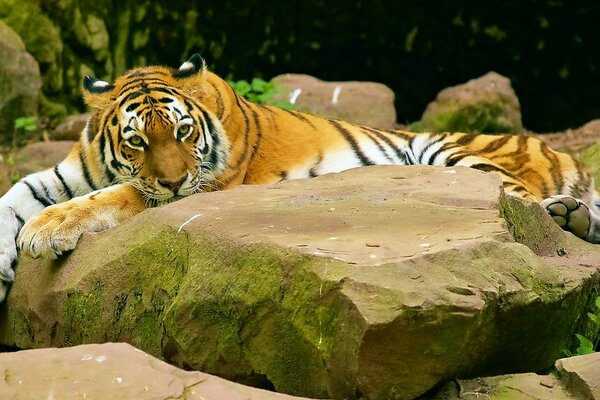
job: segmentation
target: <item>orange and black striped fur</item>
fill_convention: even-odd
[[[591,179],[578,162],[568,155],[555,152],[535,138],[522,136],[494,136],[457,133],[428,134],[374,129],[336,120],[251,103],[239,96],[218,76],[206,70],[200,56],[194,55],[178,69],[157,66],[134,69],[116,80],[113,84],[88,77],[84,80],[84,97],[93,112],[80,139],[66,159],[54,168],[25,177],[0,199],[0,302],[5,297],[8,285],[14,278],[12,266],[17,257],[17,249],[35,256],[55,257],[75,247],[80,236],[86,231],[97,231],[111,227],[151,206],[159,205],[199,192],[232,188],[240,184],[270,183],[286,179],[307,178],[360,166],[379,164],[463,166],[498,173],[508,194],[540,202],[560,225],[586,240],[595,243],[600,242],[600,222],[596,214],[598,198]]]

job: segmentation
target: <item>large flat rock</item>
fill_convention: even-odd
[[[504,197],[497,176],[463,168],[369,167],[307,180],[283,182],[272,186],[252,186],[193,196],[157,209],[148,210],[120,227],[101,233],[85,235],[72,255],[56,262],[23,259],[18,266],[16,280],[5,305],[0,310],[0,343],[25,348],[72,345],[95,342],[124,341],[175,365],[290,394],[311,397],[386,399],[412,399],[451,377],[513,373],[549,368],[579,332],[591,337],[597,333],[583,332],[599,281],[600,250],[561,231],[539,206]]]
[[[224,380],[220,378],[199,372],[187,372],[174,367],[124,343],[105,343],[84,345],[60,349],[54,348],[31,350],[0,354],[0,399],[83,399],[190,400],[302,400],[303,398],[288,396],[245,386]]]

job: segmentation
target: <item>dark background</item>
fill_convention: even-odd
[[[600,6],[599,1],[536,0],[520,1],[385,1],[381,0],[363,1],[273,1],[265,0],[239,1],[133,1],[83,1],[77,2],[82,14],[92,13],[104,19],[112,43],[116,43],[121,32],[125,12],[135,15],[143,3],[148,10],[139,21],[131,17],[129,32],[146,30],[149,42],[137,49],[129,39],[122,63],[128,67],[143,64],[159,63],[175,66],[194,52],[200,52],[213,70],[224,77],[237,79],[268,78],[287,72],[307,73],[326,80],[367,80],[385,83],[395,91],[398,122],[403,123],[418,120],[427,105],[441,89],[478,77],[492,70],[510,78],[521,103],[524,126],[538,132],[556,131],[579,126],[592,119],[600,117],[600,94],[598,89]],[[69,25],[70,10],[64,5],[70,1],[49,0],[40,2],[42,11],[60,24],[65,54],[73,54],[87,62],[99,77],[109,79],[123,72],[116,68],[109,72],[96,58],[95,51],[78,43]]]

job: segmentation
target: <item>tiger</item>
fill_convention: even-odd
[[[178,68],[155,66],[134,68],[110,83],[87,75],[83,81],[83,97],[91,113],[78,141],[64,160],[52,168],[25,176],[0,199],[0,301],[4,300],[14,278],[14,269],[19,253],[37,257],[56,258],[74,249],[82,233],[111,228],[150,207],[156,207],[196,193],[230,189],[241,184],[266,184],[293,179],[309,178],[363,166],[392,164],[403,165],[464,166],[499,175],[506,194],[539,203],[562,228],[591,243],[600,243],[599,197],[590,174],[571,156],[551,149],[538,139],[530,136],[473,134],[456,132],[430,133],[377,129],[321,116],[252,103],[236,93],[227,82],[209,70],[200,55],[194,54]]]

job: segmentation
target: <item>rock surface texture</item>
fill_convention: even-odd
[[[220,378],[199,372],[186,372],[148,355],[127,344],[121,343],[83,345],[61,349],[51,348],[0,354],[0,399],[117,399],[154,400],[170,399],[203,400],[300,400],[302,398],[289,396],[249,387],[227,381]]]
[[[29,174],[50,168],[57,164],[65,158],[73,146],[75,142],[71,141],[54,141],[52,142],[41,142],[29,144],[22,148],[15,149],[6,154],[0,155],[0,196],[10,189],[13,182]]]
[[[42,82],[38,64],[35,60],[25,49],[25,45],[19,36],[4,22],[0,21],[0,132],[12,132],[14,121],[18,118],[37,114],[38,102],[41,92]],[[0,137],[0,143],[8,140],[8,137]]]
[[[491,400],[519,399],[538,400],[565,400],[569,399],[596,400],[600,399],[600,352],[588,355],[572,357],[558,360],[553,371],[547,375],[542,375],[530,373],[486,377],[468,380],[455,380],[446,384],[433,394],[425,396],[423,400],[440,400],[479,399],[483,398]]]
[[[394,103],[394,92],[384,84],[372,82],[327,82],[308,75],[294,74],[285,74],[275,77],[272,81],[288,91],[287,98],[298,110],[340,119],[363,125],[384,129],[393,129],[396,125],[396,113]]]
[[[438,93],[436,99],[427,106],[420,122],[414,124],[413,129],[424,131],[450,132],[513,133],[520,133],[523,129],[521,119],[520,104],[509,79],[494,72],[490,72],[483,76],[459,85],[447,88]]]
[[[583,329],[599,283],[600,250],[561,231],[538,205],[503,197],[499,177],[470,169],[392,166],[363,168],[306,180],[290,181],[268,186],[244,186],[228,191],[197,195],[141,214],[121,226],[106,232],[85,235],[72,255],[57,261],[21,259],[14,286],[0,312],[0,343],[25,348],[77,345],[82,343],[124,341],[178,366],[202,371],[247,384],[299,396],[357,399],[411,399],[454,377],[512,373],[550,368],[577,332],[595,337]]]
[[[76,141],[80,139],[81,133],[85,127],[87,121],[91,115],[90,113],[86,113],[82,114],[70,115],[49,134],[50,140],[69,140]]]
[[[556,363],[556,368],[562,380],[571,391],[583,399],[587,399],[600,400],[600,352],[578,357],[574,357],[558,360]]]

